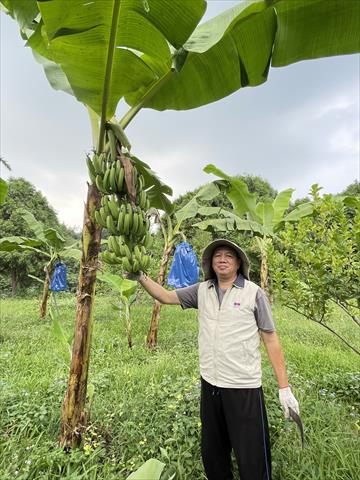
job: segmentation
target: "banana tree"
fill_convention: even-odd
[[[31,253],[36,253],[46,257],[47,261],[44,267],[45,276],[44,280],[32,277],[43,282],[43,291],[40,306],[40,319],[46,316],[48,296],[49,297],[50,278],[55,262],[61,258],[74,258],[80,261],[80,250],[76,247],[76,242],[70,246],[66,246],[66,241],[56,229],[52,228],[45,228],[41,222],[37,221],[32,213],[23,209],[20,213],[27,224],[34,234],[34,238],[18,236],[6,237],[0,239],[0,252],[13,252],[15,251]]]
[[[286,222],[295,222],[304,216],[311,215],[314,205],[310,202],[299,205],[286,215],[294,189],[287,189],[279,193],[272,202],[256,202],[256,193],[250,193],[245,182],[239,178],[229,176],[212,164],[205,166],[204,171],[218,176],[223,180],[215,182],[219,189],[225,192],[233,207],[233,211],[226,210],[221,207],[203,207],[199,209],[198,214],[206,216],[211,216],[211,220],[205,220],[194,225],[203,230],[213,230],[225,232],[234,231],[249,231],[253,234],[259,250],[261,259],[260,277],[261,281],[261,287],[268,292],[268,267],[267,252],[273,238]]]
[[[263,0],[245,1],[204,24],[198,25],[206,9],[206,0],[189,1],[177,0],[95,0],[91,1],[73,0],[64,6],[63,0],[0,0],[5,9],[19,24],[22,36],[33,50],[36,58],[43,65],[48,79],[53,87],[71,94],[88,107],[91,118],[96,155],[101,154],[107,149],[106,134],[120,99],[124,99],[131,107],[118,124],[124,129],[143,107],[161,110],[194,108],[220,99],[245,86],[256,86],[266,81],[270,66],[279,67],[303,60],[334,55],[356,53],[359,49],[357,21],[360,9],[358,0]],[[98,255],[100,245],[101,227],[95,220],[95,211],[100,209],[101,194],[93,183],[89,187],[84,213],[82,258],[79,281],[77,315],[72,360],[68,388],[64,401],[61,440],[65,446],[75,445],[80,441],[83,421],[92,326],[92,314]],[[158,191],[153,189],[154,207]]]
[[[164,241],[164,245],[157,281],[160,285],[164,286],[169,261],[174,250],[177,239],[181,238],[186,242],[186,238],[181,229],[182,224],[185,219],[195,218],[201,206],[201,202],[210,201],[219,194],[219,190],[214,184],[210,183],[201,188],[195,196],[186,204],[172,215],[164,214],[163,216],[157,215],[157,221],[160,225]],[[161,308],[161,303],[155,300],[153,306],[152,315],[146,341],[146,345],[150,348],[156,348]]]

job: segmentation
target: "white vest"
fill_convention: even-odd
[[[212,283],[207,281],[200,284],[198,292],[199,344],[200,371],[201,375],[206,381],[215,386],[227,388],[256,388],[261,386],[261,370],[260,337],[254,313],[256,296],[259,287],[250,281],[246,280],[243,288],[234,286],[226,291],[220,307],[215,287],[208,287]]]

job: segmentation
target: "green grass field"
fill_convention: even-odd
[[[37,300],[1,300],[0,363],[0,479],[123,479],[150,457],[155,457],[167,464],[167,473],[176,471],[176,479],[204,480],[199,447],[199,381],[197,359],[197,323],[195,311],[183,311],[178,307],[163,307],[157,349],[150,352],[144,346],[151,310],[151,303],[132,307],[134,348],[128,350],[125,325],[111,307],[111,296],[97,296],[89,381],[95,390],[91,405],[91,418],[82,448],[67,455],[57,445],[61,405],[67,382],[68,352],[55,338],[50,320],[39,321]],[[271,432],[274,480],[357,480],[359,476],[360,454],[360,358],[324,329],[276,305],[274,315],[286,356],[289,376],[300,405],[305,431],[306,447],[301,451],[299,436],[294,424],[283,420],[277,397],[277,385],[264,355],[264,386]],[[72,335],[75,313],[75,298],[64,294],[57,299],[63,327],[67,335]],[[360,329],[339,314],[330,322],[359,349]]]

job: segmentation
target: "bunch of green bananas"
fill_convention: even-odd
[[[150,233],[150,221],[147,215],[150,204],[145,188],[145,181],[143,175],[139,174],[135,165],[132,165],[133,179],[136,192],[136,203],[130,201],[125,180],[125,170],[118,157],[119,145],[120,138],[117,132],[109,128],[107,132],[107,145],[104,153],[94,154],[92,158],[87,157],[87,165],[91,181],[103,195],[101,199],[101,208],[95,212],[95,219],[97,223],[108,230],[110,235],[108,239],[107,249],[102,255],[102,260],[112,265],[122,265],[126,271],[134,273],[147,270],[150,263],[150,257],[147,252],[151,246],[153,238]]]

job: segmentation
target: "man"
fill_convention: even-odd
[[[271,464],[268,426],[261,382],[260,336],[263,341],[279,385],[279,397],[286,418],[289,418],[289,407],[299,414],[298,403],[291,391],[286,373],[284,357],[272,318],[271,311],[266,295],[258,286],[249,280],[249,261],[243,250],[237,244],[221,238],[209,244],[203,252],[202,265],[205,281],[189,287],[168,291],[145,275],[140,273],[139,282],[152,297],[164,304],[180,305],[184,308],[198,308],[199,328],[199,350],[201,381],[202,460],[208,480],[229,480],[233,478],[231,467],[231,449],[235,453],[241,480],[271,480]]]

